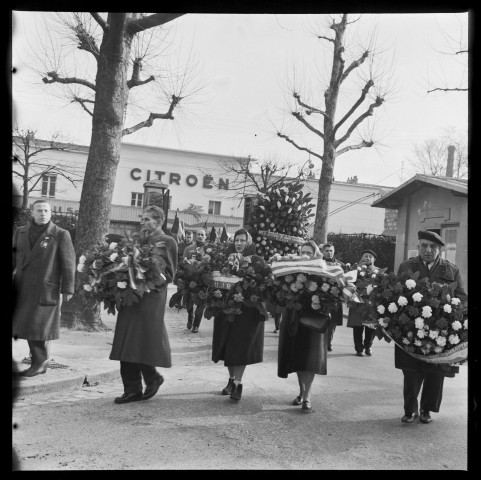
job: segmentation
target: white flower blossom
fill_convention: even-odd
[[[453,330],[457,331],[458,330],[462,328],[462,326],[461,322],[460,322],[456,320],[456,321],[453,322],[451,326]]]
[[[414,293],[412,297],[413,301],[418,302],[420,302],[422,300],[423,296],[420,292],[415,292],[417,293]]]
[[[436,346],[434,349],[434,352],[437,353],[441,353],[443,350],[444,349],[440,346]]]
[[[398,309],[397,305],[393,302],[391,302],[388,307],[388,311],[392,313],[394,313],[398,311]]]
[[[430,306],[424,306],[422,310],[422,315],[424,318],[428,318],[432,316],[432,310]]]
[[[311,306],[312,309],[315,310],[320,309],[321,305],[318,303],[312,303]]]
[[[372,292],[373,288],[373,287],[370,283],[366,288],[366,292],[368,295]]]
[[[436,339],[436,341],[437,345],[441,346],[445,346],[446,344],[446,338],[442,336],[438,336]]]
[[[285,280],[287,283],[291,283],[294,279],[295,278],[291,275],[287,275],[285,278]]]
[[[378,319],[378,322],[381,327],[386,327],[388,324],[387,319],[383,317],[382,317]]]
[[[316,282],[310,281],[307,285],[308,290],[312,292],[316,291],[318,287],[317,283]]]
[[[406,280],[405,284],[408,289],[409,290],[410,290],[416,287],[416,282],[414,280],[410,279]]]
[[[85,263],[86,259],[86,256],[85,255],[81,255],[79,258],[79,263],[81,264]]]
[[[458,336],[459,335],[453,334],[448,337],[448,341],[453,345],[459,344],[460,340]]]
[[[448,332],[448,330],[444,329],[446,330],[441,330],[440,333],[441,335],[446,336],[447,336]]]
[[[323,292],[327,292],[328,291],[330,287],[328,283],[323,283],[321,287],[321,289]]]
[[[455,297],[454,296],[451,300],[451,304],[455,305],[459,305],[461,302],[461,300],[459,298]]]
[[[410,331],[407,333],[407,337],[411,339],[413,337],[413,333],[414,332]]]
[[[84,271],[84,265],[83,263],[79,263],[77,267],[77,271],[81,273]]]
[[[415,339],[417,340],[414,340],[414,345],[418,346],[418,347],[422,345],[422,343],[419,339]]]
[[[362,269],[367,269],[367,266],[366,265],[362,265]]]
[[[385,307],[383,305],[379,305],[377,308],[378,313],[382,315],[383,314],[385,313]]]
[[[424,319],[421,317],[417,317],[415,320],[415,327],[418,329],[420,329],[424,327]]]
[[[399,297],[397,302],[399,306],[404,306],[408,304],[408,300],[403,296],[401,296]]]
[[[374,269],[373,272],[373,276],[377,275],[379,272],[379,270],[378,269]]]
[[[371,276],[373,278],[377,277],[375,276],[377,275],[373,273]]]
[[[424,338],[426,334],[425,330],[423,329],[419,329],[417,332],[417,337],[422,338]]]
[[[109,249],[112,250],[113,250],[117,247],[118,243],[114,242],[111,242],[109,245]]]
[[[362,277],[365,276],[365,272],[364,271],[360,271],[359,275]]]
[[[450,313],[452,312],[452,308],[451,305],[447,304],[445,304],[443,308],[443,309],[446,313]]]
[[[109,258],[111,262],[114,262],[118,256],[118,253],[115,252],[111,254]]]
[[[290,285],[290,289],[294,292],[298,292],[299,288],[298,284],[297,283],[293,283]]]
[[[125,289],[127,286],[127,282],[123,281],[119,281],[118,283],[117,281],[117,287],[121,289]]]
[[[320,304],[320,299],[318,295],[313,295],[311,300],[313,304],[314,303]]]
[[[84,284],[83,286],[84,290],[88,292],[92,291],[92,286],[88,284]]]
[[[463,324],[464,329],[466,329],[467,331],[468,327],[468,319],[466,319]]]
[[[430,331],[429,332],[429,337],[433,339],[437,338],[439,335],[439,330],[432,330]]]
[[[305,283],[307,279],[307,276],[301,273],[297,275],[297,282],[300,283]]]
[[[402,342],[407,345],[408,345],[412,342],[410,340],[405,337],[402,339]]]

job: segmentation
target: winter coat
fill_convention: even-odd
[[[336,302],[336,308],[333,308],[330,313],[331,317],[331,322],[339,326],[343,326],[343,312],[342,301],[340,300]],[[331,260],[324,259],[328,266],[339,266],[345,270],[346,267],[344,263],[340,261],[335,258]]]
[[[76,266],[76,256],[69,232],[49,222],[48,226],[38,239],[33,247],[30,247],[29,236],[30,226],[19,227],[14,233],[13,242],[14,257],[13,268],[14,291],[16,298],[13,316],[12,335],[22,339],[37,341],[46,341],[58,339],[60,327],[60,293],[73,294]]]
[[[171,367],[171,350],[167,330],[165,326],[164,319],[167,295],[167,284],[173,280],[177,266],[178,254],[176,241],[170,236],[163,233],[161,229],[157,229],[149,238],[149,243],[165,242],[165,247],[160,247],[161,251],[160,256],[165,260],[166,264],[164,275],[166,276],[166,284],[149,293],[145,293],[139,302],[127,307],[122,307],[118,314],[110,359],[161,367],[167,368]]]
[[[431,269],[426,268],[419,255],[404,262],[399,266],[398,275],[409,271],[416,272],[420,272],[419,278],[428,277],[430,282],[436,282],[444,284],[449,284],[453,282],[458,282],[454,293],[463,303],[467,303],[467,297],[458,267],[446,260],[442,259],[438,256]],[[435,373],[443,376],[454,377],[456,373],[459,373],[459,367],[454,367],[447,365],[438,365],[432,364],[418,360],[411,356],[402,349],[396,345],[395,348],[395,367],[399,369],[412,370],[427,373]]]

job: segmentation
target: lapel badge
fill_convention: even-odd
[[[47,247],[49,242],[47,241],[51,238],[48,236],[47,235],[41,243],[40,242],[40,247],[45,248]]]

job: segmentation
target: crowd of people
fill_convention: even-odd
[[[12,334],[14,338],[27,340],[31,354],[31,367],[18,373],[22,378],[46,373],[49,364],[48,342],[59,338],[61,297],[67,303],[74,293],[76,254],[68,231],[57,227],[51,220],[51,207],[45,199],[33,203],[31,224],[16,229],[13,240],[14,261],[13,276],[17,300],[13,315]],[[155,205],[144,208],[140,226],[143,244],[156,246],[156,255],[162,259],[164,280],[132,305],[121,309],[118,314],[110,359],[119,361],[124,393],[113,401],[120,404],[151,399],[165,380],[155,367],[168,368],[172,366],[169,338],[164,321],[168,284],[173,281],[179,262],[184,262],[206,246],[206,230],[199,229],[194,232],[187,231],[182,242],[162,230],[165,219],[164,211]],[[317,332],[296,321],[294,330],[291,323],[304,315],[316,315],[314,311],[293,311],[288,308],[270,308],[275,324],[275,333],[279,332],[277,375],[282,379],[295,372],[299,382],[299,393],[292,402],[306,412],[312,411],[311,390],[315,375],[327,375],[327,352],[332,351],[335,327],[343,324],[343,303],[339,300],[328,314],[328,329],[324,332]],[[216,363],[222,360],[228,371],[228,382],[220,392],[236,402],[241,399],[243,391],[242,380],[246,367],[263,361],[265,322],[268,316],[255,308],[242,305],[242,312],[227,321],[225,312],[214,316],[212,344],[212,361]],[[404,423],[409,423],[419,416],[423,423],[431,422],[430,412],[439,412],[442,397],[444,377],[454,377],[459,368],[429,364],[413,358],[396,345],[395,350],[395,367],[403,371]],[[440,250],[444,243],[440,236],[430,231],[419,231],[418,256],[400,264],[398,274],[409,269],[440,283],[457,283],[454,292],[461,299],[467,299],[458,267],[440,257]],[[372,356],[373,330],[363,324],[365,314],[351,305],[346,326],[353,328],[353,346],[357,356]],[[311,239],[300,246],[299,254],[312,258],[323,258],[328,265],[347,266],[335,258],[335,247],[331,242],[319,246]],[[258,261],[265,261],[256,255],[256,249],[249,232],[242,228],[235,232],[227,252],[250,256]],[[191,307],[187,312],[187,329],[197,334],[204,313]],[[375,268],[376,252],[366,248],[358,262],[369,272]],[[421,392],[420,409],[417,402]]]

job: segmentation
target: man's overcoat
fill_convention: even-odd
[[[398,275],[410,271],[420,273],[419,278],[428,277],[429,282],[437,282],[443,284],[457,283],[454,293],[464,303],[467,301],[467,297],[458,267],[448,261],[438,257],[429,270],[418,255],[417,256],[404,262],[399,266]],[[406,353],[402,348],[395,346],[395,367],[400,369],[413,370],[426,373],[434,373],[445,376],[452,377],[459,372],[459,367],[432,364],[418,360]]]
[[[54,340],[59,338],[60,320],[60,293],[73,294],[76,265],[75,253],[69,232],[50,222],[47,228],[38,239],[34,246],[30,249],[29,235],[30,226],[19,227],[14,233],[13,244],[13,274],[15,301],[13,316],[12,335],[22,339],[40,341]]]

